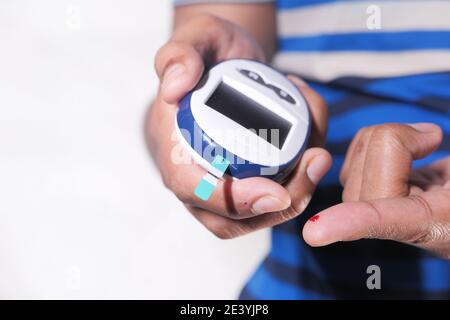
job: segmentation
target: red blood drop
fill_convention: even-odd
[[[309,221],[314,222],[318,220],[319,219],[319,215],[316,215],[312,217],[309,219]]]

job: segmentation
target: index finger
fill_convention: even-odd
[[[306,242],[313,246],[322,246],[341,241],[351,241],[366,238],[386,239],[416,244],[438,240],[442,237],[449,237],[448,233],[442,232],[441,227],[449,224],[448,207],[450,200],[450,192],[444,190],[437,192],[426,192],[402,198],[389,198],[357,202],[342,203],[327,209],[314,216],[304,225],[303,234]]]

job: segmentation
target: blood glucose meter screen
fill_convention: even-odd
[[[251,132],[253,132],[281,150],[287,137],[292,125],[288,121],[264,107],[252,99],[246,96],[222,81],[206,102],[206,105],[219,112],[247,129],[256,130]],[[276,133],[276,132],[278,132],[278,139]],[[275,129],[278,131],[271,131]]]

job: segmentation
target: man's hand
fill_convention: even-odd
[[[264,178],[250,178],[237,181],[220,181],[210,199],[206,202],[199,199],[194,195],[195,187],[205,174],[204,170],[196,164],[174,164],[171,158],[171,152],[178,142],[173,139],[175,115],[178,107],[177,102],[196,85],[201,76],[206,64],[232,58],[246,58],[264,60],[263,51],[253,37],[238,26],[215,16],[202,14],[186,20],[177,28],[169,42],[159,50],[156,60],[156,69],[161,81],[159,93],[151,108],[147,119],[146,134],[150,150],[159,169],[164,183],[185,205],[190,212],[207,228],[220,238],[232,238],[259,229],[281,223],[298,215],[305,209],[318,182],[331,166],[331,158],[328,152],[321,148],[311,148],[307,150],[287,183],[283,186]],[[300,89],[310,105],[313,122],[312,145],[317,147],[323,143],[327,125],[327,110],[325,104],[319,95],[298,78],[290,78]]]
[[[175,104],[198,83],[203,73],[206,64],[210,65],[223,60],[234,58],[245,58],[265,61],[264,52],[251,35],[241,28],[230,22],[210,14],[201,14],[184,21],[182,26],[176,28],[171,38],[158,52],[155,59],[155,68],[161,83],[160,90],[160,96],[167,104]]]
[[[433,152],[442,143],[442,133],[440,128],[431,124],[422,123],[414,125],[389,124],[364,128],[356,135],[349,148],[341,173],[341,182],[344,187],[343,203],[327,209],[310,219],[306,224],[303,231],[304,238],[311,246],[322,246],[339,241],[349,241],[365,238],[389,239],[415,245],[433,252],[442,257],[450,258],[450,157],[418,170],[411,171],[412,160],[423,158]]]

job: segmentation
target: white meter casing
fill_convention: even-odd
[[[206,73],[195,89],[183,98],[176,116],[176,129],[180,140],[197,163],[214,175],[216,170],[211,164],[216,156],[220,155],[230,163],[226,173],[234,178],[242,178],[258,176],[267,177],[279,182],[283,181],[295,165],[308,144],[311,125],[309,110],[306,101],[295,85],[284,75],[271,67],[259,62],[243,59],[233,59],[216,64]]]

